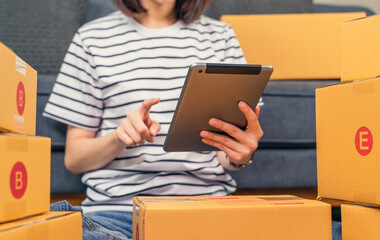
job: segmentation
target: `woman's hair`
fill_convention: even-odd
[[[185,23],[189,23],[193,21],[198,19],[203,13],[208,4],[212,1],[210,0],[176,0],[175,7],[175,15],[176,19],[185,21]],[[139,13],[148,11],[141,4],[140,0],[113,0],[113,1],[117,8],[125,14],[130,16],[135,13]]]

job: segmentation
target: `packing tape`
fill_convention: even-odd
[[[46,219],[42,219],[34,222],[32,223],[34,224],[38,224],[38,228],[34,228],[33,231],[29,231],[28,233],[32,235],[30,239],[45,239],[49,240],[54,238],[50,237],[49,239],[49,225],[51,224],[48,224]],[[32,225],[31,227],[33,227]]]
[[[367,81],[363,80],[365,81],[359,81],[352,85],[352,96],[356,96],[364,94],[367,94],[375,92],[375,85],[374,81]]]
[[[35,220],[30,220],[37,216],[43,216],[44,214],[30,216],[20,219],[23,223],[16,226],[14,226],[2,229],[0,231],[1,232],[9,231],[10,230],[24,227],[35,224],[41,223],[63,217],[77,213],[78,212],[55,212],[56,214],[55,216],[49,217],[43,219]],[[42,238],[40,239],[44,239],[46,238]]]
[[[19,133],[23,133],[24,131],[24,126],[25,126],[24,124],[25,120],[23,116],[14,115],[13,127],[12,131]]]
[[[14,232],[22,228],[28,228],[28,230],[23,232],[21,235],[20,234],[16,234],[16,236],[20,237],[21,236],[22,239],[38,239],[53,240],[52,236],[49,239],[49,224],[46,224],[46,219],[42,219],[36,221],[26,222],[23,224],[18,225],[13,227],[7,228],[0,230],[0,237],[1,239],[3,233],[9,240],[9,236],[14,238]],[[35,225],[38,224],[38,227]]]
[[[6,148],[8,151],[21,152],[27,152],[28,150],[29,141],[27,137],[21,137],[13,136],[9,135],[6,139]]]
[[[19,218],[25,216],[27,202],[22,200],[20,200],[16,201],[6,202],[3,207],[4,214],[4,218],[7,219],[12,219]]]
[[[296,196],[286,196],[284,197],[270,196],[268,197],[258,197],[258,199],[260,199],[268,201],[285,201],[290,200],[288,201],[301,200],[305,200],[301,198]]]

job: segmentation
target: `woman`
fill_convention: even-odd
[[[84,25],[78,30],[69,48],[49,101],[45,109],[44,115],[62,122],[68,125],[66,144],[65,165],[73,173],[84,173],[82,180],[87,186],[87,198],[82,202],[84,238],[96,233],[87,230],[93,222],[99,227],[101,234],[106,233],[118,239],[131,238],[132,212],[132,197],[138,195],[162,196],[185,195],[228,195],[236,190],[236,183],[223,169],[238,169],[249,161],[263,133],[258,120],[259,108],[252,109],[242,101],[237,106],[247,118],[248,126],[245,131],[217,119],[210,119],[210,125],[229,133],[233,138],[206,131],[200,133],[203,142],[218,148],[221,152],[190,152],[168,153],[161,149],[189,66],[197,62],[245,63],[244,57],[232,28],[228,25],[200,15],[208,4],[207,0],[119,0],[114,3],[121,10]]]

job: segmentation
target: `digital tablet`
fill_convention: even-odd
[[[247,122],[243,113],[239,110],[238,105],[239,101],[244,101],[254,110],[268,82],[273,71],[272,65],[225,64],[204,63],[200,64],[193,64],[189,68],[185,82],[171,122],[163,149],[168,152],[189,151],[213,151],[217,149],[201,141],[200,131],[205,130],[226,134],[226,133],[218,129],[211,127],[208,122],[212,118],[216,118],[235,125],[242,129],[246,128]]]

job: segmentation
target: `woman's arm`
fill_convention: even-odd
[[[96,132],[82,129],[77,127],[68,126],[66,140],[65,161],[65,165],[67,169],[74,173],[82,173],[102,168],[110,162],[124,150],[126,145],[118,140],[113,132],[112,132],[102,137],[95,138]]]
[[[91,171],[102,168],[111,162],[115,158],[128,146],[134,146],[137,144],[142,144],[146,141],[150,142],[154,142],[154,137],[160,129],[160,124],[152,120],[149,115],[150,108],[161,100],[157,98],[153,98],[145,100],[138,110],[127,115],[116,130],[102,137],[96,137],[96,132],[82,129],[77,127],[69,126],[67,131],[65,159],[65,165],[67,169],[74,173],[81,173]]]

